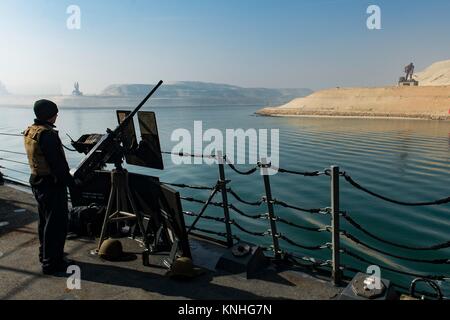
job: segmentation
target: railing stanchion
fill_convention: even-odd
[[[269,175],[268,170],[270,168],[270,164],[267,163],[267,159],[262,159],[260,164],[264,181],[266,197],[266,201],[268,209],[268,218],[270,222],[271,233],[273,242],[273,246],[275,255],[275,259],[281,259],[281,252],[279,242],[279,235],[277,230],[276,219],[274,211],[273,199],[272,194]]]
[[[225,173],[225,163],[226,159],[220,151],[218,154],[219,176],[221,187],[222,198],[224,213],[224,217],[226,226],[227,240],[227,245],[230,249],[233,245],[233,237],[231,228],[229,208],[227,188],[227,183]]]
[[[340,267],[341,267],[340,260],[340,197],[339,199],[340,192],[339,187],[340,171],[338,166],[331,166],[331,202],[332,224],[332,276],[334,285],[339,286],[341,283],[342,273]]]

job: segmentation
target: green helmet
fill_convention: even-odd
[[[168,271],[166,275],[170,277],[179,278],[193,278],[200,275],[204,273],[204,270],[194,267],[192,260],[192,259],[185,257],[181,257],[177,259],[176,259],[172,265],[170,271]]]
[[[99,256],[104,259],[110,261],[118,261],[131,260],[132,256],[128,254],[124,254],[122,245],[120,241],[118,240],[110,239],[106,239],[102,244],[98,253]]]

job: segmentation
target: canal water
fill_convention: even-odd
[[[255,116],[254,112],[262,106],[196,107],[154,107],[146,109],[156,111],[162,148],[170,152],[176,143],[170,140],[173,130],[181,128],[193,130],[195,121],[203,121],[203,129],[280,129],[280,167],[296,171],[322,171],[332,165],[337,165],[365,187],[392,198],[408,202],[418,202],[440,199],[450,196],[450,122],[390,119],[277,118]],[[412,246],[427,246],[450,241],[450,205],[423,207],[400,206],[379,200],[352,187],[341,179],[341,207],[356,221],[375,235],[392,242]],[[322,208],[330,206],[330,185],[329,176],[305,177],[286,174],[279,174],[270,178],[275,199],[304,208]],[[81,107],[61,110],[57,125],[65,144],[69,144],[66,132],[76,139],[83,133],[103,133],[106,127],[113,128],[117,125],[115,111],[111,109]],[[170,156],[164,156],[166,170],[162,171],[142,169],[130,166],[129,170],[160,177],[164,182],[214,186],[218,175],[218,166],[198,165],[174,165]],[[450,276],[450,265],[413,262],[383,255],[343,239],[343,246],[375,264],[404,271],[428,275],[433,274]],[[427,260],[450,259],[450,249],[434,251],[416,251],[397,248],[370,238],[342,220],[342,228],[373,247],[398,256]],[[258,201],[264,194],[263,178],[257,173],[251,176],[241,176],[227,168],[227,179],[231,180],[230,186],[245,200]],[[19,133],[28,125],[33,116],[32,109],[1,107],[0,133]],[[318,233],[306,231],[287,225],[278,223],[279,232],[295,242],[308,247],[331,242],[330,234],[326,232]],[[320,227],[330,225],[330,216],[312,215],[276,206],[276,215],[300,225]],[[331,250],[307,251],[281,240],[281,248],[299,255],[325,260],[331,259]],[[245,218],[232,212],[232,216],[239,224],[252,231],[263,232],[268,229],[268,221]],[[0,136],[0,148],[23,152],[21,137]],[[253,237],[237,229],[232,230],[242,239],[266,246],[271,245],[271,237]],[[264,205],[257,208],[240,203],[230,196],[230,202],[243,211],[251,215],[266,213]],[[382,269],[381,275],[407,287],[412,278]],[[343,264],[365,271],[367,264],[343,254]],[[220,223],[203,220],[198,227],[223,232],[225,227]],[[182,190],[181,194],[206,200],[209,191]],[[9,162],[0,161],[2,166],[21,171],[27,171],[27,167]],[[79,154],[66,152],[71,166],[75,166],[82,158]],[[28,175],[5,169],[4,174],[26,181]],[[24,156],[0,152],[0,157],[24,162]],[[220,207],[207,209],[207,215],[220,217],[222,213]],[[198,211],[201,206],[187,202],[183,204],[185,210]],[[447,296],[450,292],[448,283],[443,284]],[[253,166],[239,166],[241,170],[249,169]],[[187,225],[192,220],[187,216]],[[219,196],[214,200],[221,201]]]

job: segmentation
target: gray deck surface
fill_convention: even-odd
[[[38,248],[36,205],[31,193],[7,186],[0,186],[0,299],[36,299],[69,300],[73,299],[114,300],[143,299],[156,300],[205,299],[209,300],[228,299],[254,300],[261,299],[326,300],[334,298],[341,289],[335,288],[330,282],[308,274],[291,270],[277,271],[271,267],[258,279],[248,280],[238,275],[231,275],[221,272],[210,271],[199,277],[189,281],[180,281],[169,279],[164,275],[166,270],[156,267],[144,267],[141,262],[140,249],[137,243],[127,239],[123,241],[125,251],[135,253],[138,259],[130,262],[110,263],[90,254],[91,250],[95,248],[95,240],[84,240],[66,241],[66,251],[81,269],[81,290],[67,290],[67,278],[42,275],[37,255]],[[203,261],[214,261],[218,256],[217,252],[205,250],[203,244],[194,242],[193,247],[194,262]],[[208,268],[207,263],[200,266]]]

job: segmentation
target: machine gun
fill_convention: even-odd
[[[76,188],[71,188],[72,203],[81,205],[86,201],[106,206],[106,211],[97,250],[99,250],[103,242],[110,233],[110,224],[132,223],[127,226],[137,225],[138,229],[133,230],[133,237],[141,234],[146,250],[150,251],[151,246],[157,247],[157,243],[153,243],[155,229],[160,226],[158,209],[154,207],[154,203],[148,203],[145,199],[159,199],[159,179],[137,174],[130,174],[123,167],[124,158],[128,164],[160,169],[164,169],[156,121],[155,113],[139,111],[164,82],[160,81],[133,111],[117,111],[118,127],[114,130],[108,129],[106,135],[96,134],[84,135],[77,141],[71,143],[77,151],[86,155],[79,165],[71,173],[75,180],[79,181]],[[133,119],[136,114],[138,116],[142,139],[138,145]],[[101,170],[109,163],[114,164],[115,168],[110,171]],[[110,176],[110,191],[105,190],[108,184],[106,180]],[[146,193],[149,189],[153,192]]]
[[[106,135],[87,135],[80,138],[77,142],[73,142],[72,144],[79,152],[83,152],[87,154],[85,157],[77,167],[71,171],[72,176],[77,180],[86,183],[94,171],[102,168],[108,163],[113,163],[116,167],[116,169],[121,169],[124,156],[126,151],[122,145],[126,131],[133,123],[133,118],[138,112],[160,87],[164,83],[161,80],[136,108],[123,119],[115,130],[108,129]]]

